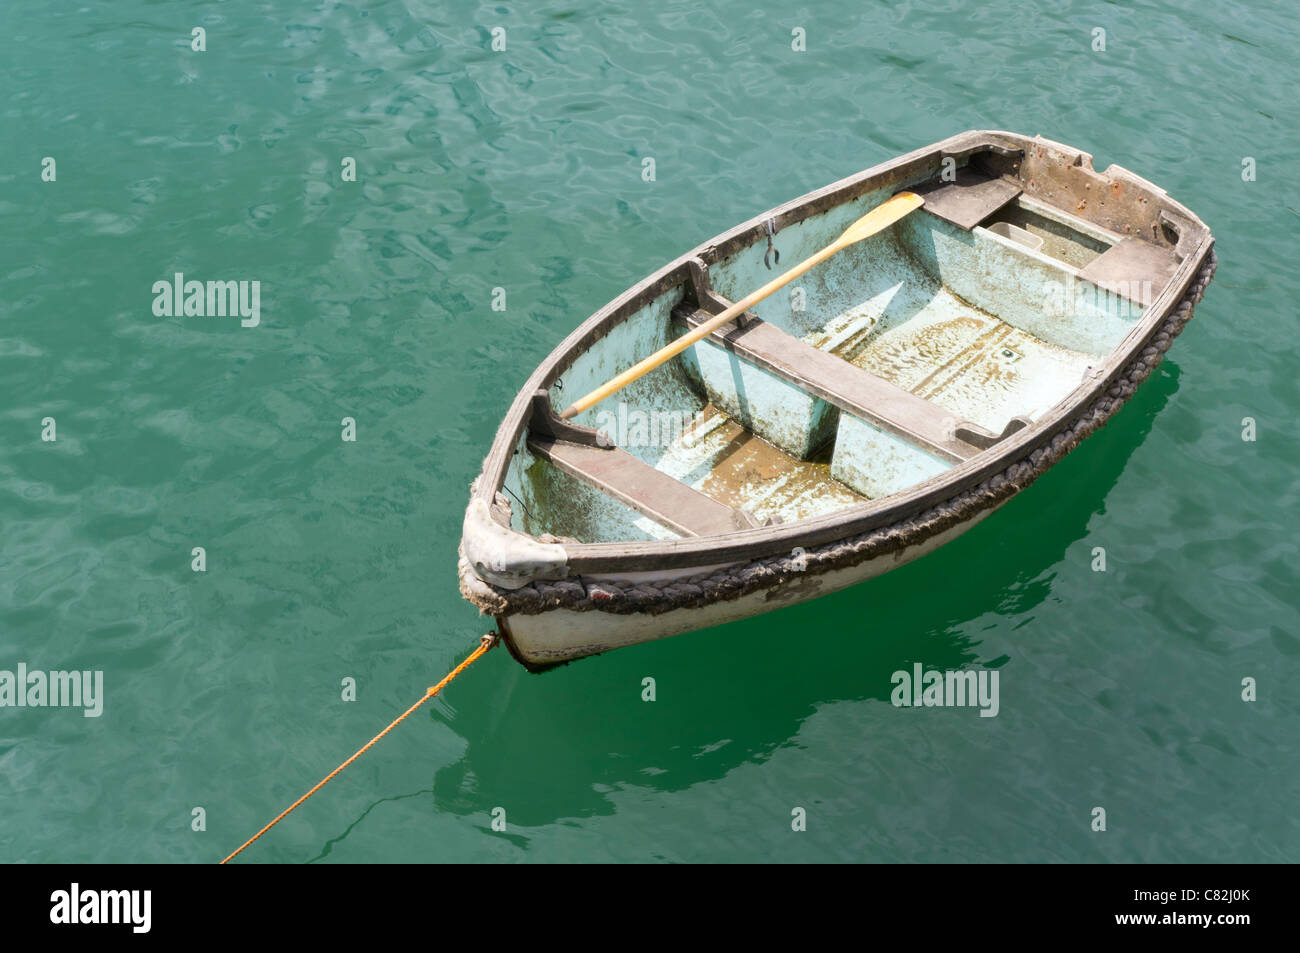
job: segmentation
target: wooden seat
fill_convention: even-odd
[[[1177,269],[1179,261],[1173,250],[1130,237],[1122,240],[1088,264],[1080,273],[1081,277],[1107,291],[1146,307],[1162,289]]]
[[[750,515],[725,504],[660,471],[620,448],[587,445],[556,439],[534,432],[529,435],[528,446],[531,451],[565,473],[603,492],[631,508],[683,536],[706,536],[728,533],[763,525]]]
[[[1001,436],[962,420],[943,408],[830,353],[817,348],[750,314],[745,315],[742,326],[726,325],[706,339],[730,351],[741,358],[822,399],[841,410],[873,424],[952,463],[963,462],[1004,437],[1022,428],[1028,422],[1016,417]],[[712,316],[698,309],[680,308],[673,315],[692,329]]]
[[[1019,196],[1023,190],[1011,180],[984,175],[969,168],[960,168],[950,182],[939,177],[913,189],[925,199],[924,210],[968,232]]]

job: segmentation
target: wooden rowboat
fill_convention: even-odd
[[[1114,414],[1162,357],[1208,285],[1216,260],[1208,226],[1155,185],[1117,166],[1096,173],[1090,155],[1059,143],[1002,132],[972,130],[822,188],[721,234],[647,277],[588,318],[535,370],[507,412],[471,493],[459,552],[463,595],[493,617],[514,657],[532,669],[758,614],[858,583],[932,551],[996,510]],[[567,421],[555,410],[674,341],[773,277],[773,264],[801,260],[829,243],[851,223],[906,190],[922,197],[919,209],[823,261],[785,288],[609,398]]]

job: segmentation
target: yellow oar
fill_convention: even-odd
[[[891,198],[855,222],[835,241],[740,301],[570,405],[560,416],[568,420],[593,406],[683,351],[842,249],[876,234],[923,204],[921,196],[906,192]]]

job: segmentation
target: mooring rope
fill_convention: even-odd
[[[437,684],[428,688],[423,696],[384,729],[243,844],[219,863],[224,865],[247,848],[369,749],[429,699],[433,697],[474,662],[496,645],[500,637],[497,633],[482,636],[480,644],[469,656]]]

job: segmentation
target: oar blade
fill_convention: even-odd
[[[889,199],[855,222],[841,235],[840,244],[845,245],[855,243],[871,236],[893,224],[923,204],[923,197],[910,192],[903,192]]]

